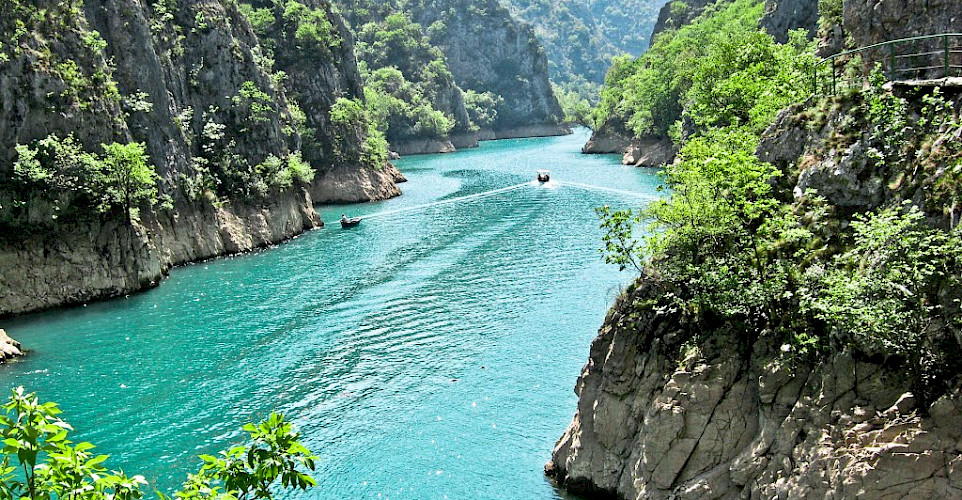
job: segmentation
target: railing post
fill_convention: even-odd
[[[894,42],[889,44],[890,65],[890,69],[889,80],[894,81],[896,77],[896,72],[895,63],[896,65],[895,49]]]
[[[835,94],[835,59],[832,59],[831,63],[832,67],[832,95],[834,98]]]
[[[944,55],[944,73],[943,77],[948,79],[950,71],[950,56],[948,36],[947,34],[943,35]]]

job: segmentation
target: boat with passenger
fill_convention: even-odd
[[[550,179],[550,171],[546,170],[538,170],[537,175],[537,180],[542,183],[548,182]]]
[[[347,218],[345,214],[342,214],[340,221],[342,228],[349,228],[357,226],[361,222],[362,218],[361,217]]]

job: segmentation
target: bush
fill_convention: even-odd
[[[813,47],[800,32],[794,33],[789,44],[782,45],[758,28],[763,3],[758,0],[735,0],[708,10],[689,25],[661,34],[650,49],[638,59],[615,58],[607,76],[599,105],[592,113],[592,121],[596,127],[610,121],[622,123],[634,134],[668,137],[671,126],[686,113],[699,128],[748,125],[758,132],[770,123],[777,111],[807,95],[808,68],[813,58]]]
[[[137,206],[144,204],[151,206],[157,201],[158,193],[156,186],[157,177],[142,143],[120,144],[101,144],[103,155],[85,151],[80,143],[71,134],[62,139],[54,134],[36,142],[33,146],[16,145],[17,157],[13,167],[14,180],[53,201],[58,210],[66,209],[71,203],[81,209],[93,208],[96,213],[104,214],[119,210],[123,212],[128,222],[136,217]]]
[[[133,500],[143,498],[142,488],[148,484],[142,475],[129,476],[122,472],[109,470],[103,465],[110,457],[91,453],[95,446],[87,442],[73,443],[68,437],[73,428],[59,417],[61,411],[54,402],[40,403],[35,393],[26,393],[21,386],[13,390],[9,403],[2,406],[7,415],[0,416],[0,433],[3,437],[2,458],[0,462],[0,497],[8,499]],[[249,433],[249,445],[230,448],[216,456],[202,455],[203,465],[197,474],[189,475],[182,489],[173,495],[180,499],[201,499],[273,498],[271,486],[279,482],[283,488],[307,489],[316,485],[316,481],[301,470],[313,470],[316,458],[299,442],[300,436],[281,414],[274,413],[258,425],[248,424],[242,428]],[[161,500],[171,500],[167,495],[158,494]]]
[[[962,233],[957,229],[948,232],[926,226],[924,214],[916,207],[907,204],[873,213],[856,216],[852,224],[855,242],[849,250],[837,256],[825,271],[811,276],[811,289],[807,290],[805,305],[835,330],[836,334],[863,351],[901,358],[908,373],[913,392],[924,406],[959,374],[960,364],[958,345],[944,330],[960,326],[958,292],[962,277]]]
[[[330,113],[332,124],[341,129],[350,132],[355,137],[359,137],[363,139],[359,160],[363,164],[379,169],[387,162],[388,149],[387,142],[383,133],[379,130],[375,121],[371,119],[371,110],[365,107],[359,99],[350,99],[339,97],[331,108]],[[345,156],[346,152],[340,150],[338,153],[342,160],[348,160]]]

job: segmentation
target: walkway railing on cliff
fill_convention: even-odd
[[[924,80],[933,80],[962,76],[962,33],[948,33],[942,34],[914,37],[888,41],[835,54],[816,63],[813,70],[813,89],[815,95],[833,95],[842,89],[850,87],[861,87],[867,79],[867,71],[879,66],[889,81]]]

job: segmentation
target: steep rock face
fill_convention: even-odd
[[[661,139],[653,138],[637,138],[631,142],[624,154],[622,163],[626,165],[649,167],[659,167],[667,164],[673,161],[678,152],[677,149],[670,139],[665,138]]]
[[[415,21],[428,29],[432,40],[444,53],[458,86],[466,90],[495,93],[503,98],[503,103],[497,107],[497,118],[491,127],[497,138],[570,134],[570,128],[562,124],[563,114],[549,82],[547,59],[530,26],[519,22],[496,0],[419,0],[406,3]],[[433,24],[439,29],[431,30]]]
[[[636,289],[616,304],[591,347],[591,354],[575,389],[580,397],[576,416],[556,447],[546,471],[574,492],[629,499],[840,498],[962,498],[962,398],[952,394],[937,401],[926,418],[917,415],[902,378],[878,363],[839,353],[816,366],[790,366],[777,362],[777,347],[759,341],[748,356],[737,353],[728,334],[719,334],[718,340],[695,355],[679,349],[685,326],[669,315],[649,312],[637,319],[636,304],[661,291],[653,278],[642,278]]]
[[[846,35],[851,36],[854,43],[853,47],[861,47],[889,40],[925,35],[947,33],[956,33],[962,30],[962,4],[953,0],[845,0],[843,4],[843,24]]]
[[[683,0],[680,2],[669,2],[663,5],[659,13],[658,18],[649,39],[649,45],[653,43],[658,35],[666,30],[679,28],[690,23],[696,18],[710,5],[714,4],[719,0]]]
[[[376,199],[387,199],[401,194],[396,184],[407,181],[394,165],[389,164],[380,170],[366,169],[359,170],[343,167],[337,167],[324,173],[312,192],[316,203],[356,203],[360,201]]]
[[[15,242],[0,241],[0,316],[23,313],[52,307],[82,303],[121,295],[158,284],[172,266],[217,256],[248,251],[290,238],[321,224],[308,194],[303,190],[283,195],[270,203],[254,206],[234,204],[217,208],[206,206],[185,207],[175,212],[160,214],[132,227],[120,221],[99,222],[93,221],[62,226],[51,233],[30,235]]]
[[[788,40],[789,31],[800,28],[805,29],[808,33],[809,38],[814,38],[817,30],[819,17],[818,0],[766,0],[765,11],[760,23],[762,27],[778,41],[785,44]]]
[[[0,5],[0,30],[4,35],[0,65],[0,243],[0,316],[128,293],[156,283],[172,265],[272,244],[320,225],[312,201],[364,201],[399,195],[391,169],[361,162],[363,136],[357,127],[332,124],[329,110],[338,97],[359,98],[363,89],[354,61],[351,36],[325,1],[303,0],[304,22],[314,22],[328,37],[323,40],[296,39],[294,25],[274,24],[269,39],[259,39],[235,2],[212,0],[143,3],[114,0],[84,3],[82,10],[63,2],[38,0]],[[42,190],[26,191],[13,180],[14,145],[71,133],[85,151],[98,152],[101,143],[142,142],[159,177],[159,191],[169,199],[168,207],[140,207],[140,220],[129,225],[114,212],[97,213],[90,207],[77,205],[69,192],[52,201]],[[317,173],[313,182],[258,186],[259,165],[272,157],[285,159],[299,153]],[[26,31],[16,25],[27,19]]]

